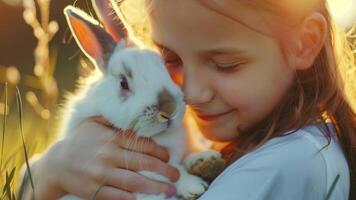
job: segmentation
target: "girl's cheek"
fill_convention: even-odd
[[[216,95],[221,99],[227,104],[234,108],[238,109],[244,106],[245,99],[248,99],[251,95],[246,93],[245,89],[246,91],[245,85],[238,80],[238,77],[231,77],[221,76],[217,78],[215,78],[214,82],[216,87],[215,90],[217,93]]]
[[[250,82],[240,82],[236,77],[229,79],[225,78],[220,80],[219,85],[219,90],[218,88],[220,98],[227,104],[232,108],[237,110],[241,114],[252,117],[259,114],[259,110],[263,110],[263,107],[267,106],[268,100],[264,98],[269,95],[263,95],[270,91],[257,87],[259,86]]]

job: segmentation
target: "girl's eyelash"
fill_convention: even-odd
[[[237,70],[240,66],[240,65],[245,64],[240,62],[241,63],[230,64],[226,65],[220,64],[213,63],[215,64],[213,64],[218,71],[225,72],[232,72]],[[173,60],[165,61],[165,63],[166,67],[171,68],[176,68],[182,66],[182,61],[179,59],[175,59],[177,60]]]
[[[175,53],[168,49],[163,48],[159,50],[161,54],[164,59],[164,64],[165,62],[166,67],[171,68],[176,68],[182,66],[182,61]],[[240,65],[244,64],[244,62],[239,62],[224,64],[218,63],[211,60],[216,69],[221,72],[227,72],[227,73],[235,71],[240,67]]]
[[[227,73],[236,71],[237,67],[236,65],[236,67],[222,68],[217,66],[216,69],[217,67],[217,71],[222,72],[223,72]]]
[[[240,62],[239,63],[225,64],[226,65],[222,64],[219,64],[215,63],[215,67],[216,67],[218,71],[225,72],[231,72],[235,71],[243,64],[245,63]]]

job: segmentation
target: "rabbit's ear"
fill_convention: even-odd
[[[93,19],[84,12],[76,8],[71,6],[67,6],[64,10],[70,29],[75,39],[82,50],[99,68],[104,73],[106,68],[108,58],[110,57],[116,47],[116,43],[110,35],[100,26],[98,22]]]
[[[119,41],[128,37],[128,30],[123,16],[120,11],[115,13],[115,0],[92,0],[92,3],[95,10],[100,20],[103,24],[107,32],[109,32],[115,41]]]

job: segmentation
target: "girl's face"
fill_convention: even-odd
[[[217,141],[223,142],[235,139],[240,133],[249,129],[265,118],[280,101],[293,81],[294,70],[288,66],[280,48],[276,40],[255,31],[223,15],[208,9],[196,1],[188,0],[152,0],[150,19],[152,27],[152,36],[155,43],[160,47],[167,64],[167,68],[174,79],[184,91],[186,102],[194,112],[194,116],[201,131],[207,138]]]

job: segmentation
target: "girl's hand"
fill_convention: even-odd
[[[138,193],[154,194],[165,193],[169,196],[174,195],[175,191],[175,186],[149,179],[137,173],[137,171],[147,170],[156,172],[167,177],[172,181],[176,181],[179,176],[179,171],[166,163],[169,159],[169,155],[166,149],[154,143],[151,139],[135,138],[133,133],[115,133],[114,129],[109,129],[105,121],[99,118],[93,118],[83,123],[72,136],[61,141],[56,144],[39,160],[34,165],[33,174],[35,182],[35,195],[36,199],[54,199],[64,195],[66,193],[71,193],[87,200],[102,186],[100,190],[97,194],[96,199],[136,199],[133,193],[140,192]]]

